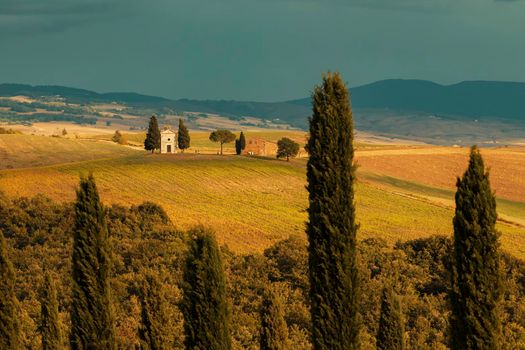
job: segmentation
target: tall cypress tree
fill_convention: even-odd
[[[77,199],[75,205],[75,214],[74,239],[72,259],[72,270],[73,280],[72,293],[71,328],[70,342],[72,350],[101,349],[111,350],[115,348],[115,340],[109,281],[110,273],[110,252],[108,238],[108,232],[103,205],[100,201],[98,192],[93,175],[87,178],[81,177],[80,187],[77,191]]]
[[[452,286],[450,297],[452,306],[451,321],[451,348],[467,350],[472,349],[500,349],[500,324],[497,310],[497,306],[502,294],[502,283],[499,263],[498,240],[499,235],[495,227],[497,218],[495,198],[490,186],[489,175],[485,170],[484,163],[478,149],[474,146],[471,150],[468,168],[462,178],[457,179],[457,190],[455,198],[456,206],[455,215],[453,220],[454,232],[454,242],[452,258]]]
[[[241,151],[245,149],[246,147],[246,141],[244,133],[241,131],[239,139],[240,145],[240,147]]]
[[[142,284],[140,299],[141,305],[141,323],[139,328],[140,348],[143,350],[158,350],[169,349],[170,346],[167,335],[166,326],[168,320],[166,312],[166,303],[161,284],[156,275],[151,273],[147,273]]]
[[[185,149],[186,149],[190,147],[190,136],[188,130],[184,124],[182,119],[179,119],[178,134],[178,147],[183,153]]]
[[[144,143],[145,149],[153,153],[156,149],[160,149],[161,145],[161,137],[160,130],[158,124],[157,118],[153,115],[150,119],[148,129]]]
[[[235,147],[236,153],[237,155],[241,155],[242,151],[246,148],[246,140],[243,132],[241,131],[239,138],[235,140]]]
[[[0,229],[0,349],[11,350],[17,350],[21,348],[20,343],[20,330],[18,320],[18,302],[15,293],[15,275],[13,267],[8,257],[6,243],[2,232]]]
[[[63,348],[59,320],[58,302],[55,284],[50,274],[46,272],[43,286],[41,304],[41,320],[40,329],[42,340],[42,350],[59,350]]]
[[[236,155],[241,155],[242,152],[240,139],[236,139],[235,141],[235,145]]]
[[[197,228],[189,232],[193,237],[190,244],[183,275],[183,299],[181,307],[184,318],[185,342],[185,349],[191,349],[224,350],[231,349],[230,326],[230,313],[226,293],[225,279],[220,251],[212,232],[203,228]]]
[[[286,323],[284,319],[281,301],[279,296],[272,289],[268,289],[264,294],[260,312],[261,320],[260,345],[260,350],[284,350],[288,349],[288,332]]]
[[[309,268],[312,327],[312,338],[314,349],[350,350],[359,348],[359,327],[358,300],[359,292],[356,256],[356,235],[358,227],[355,221],[354,185],[355,177],[353,138],[354,138],[353,121],[348,90],[338,73],[323,76],[323,83],[315,88],[313,95],[313,115],[310,120],[310,135],[307,145],[307,150],[310,155],[307,166],[307,173],[309,197],[307,232],[309,243]]]
[[[376,345],[378,350],[405,350],[404,333],[404,326],[399,301],[398,297],[395,294],[392,286],[385,286],[382,291],[381,312],[378,331],[376,339]]]

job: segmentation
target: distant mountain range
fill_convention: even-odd
[[[525,83],[485,81],[468,81],[450,85],[442,85],[427,81],[393,79],[380,81],[370,84],[351,88],[352,103],[357,127],[367,131],[384,133],[388,135],[418,137],[407,130],[396,131],[395,127],[401,117],[416,124],[415,129],[423,130],[430,120],[452,121],[457,128],[457,123],[485,123],[488,129],[479,135],[480,140],[500,138],[508,134],[506,129],[510,124],[511,138],[519,137],[525,128]],[[266,119],[278,119],[300,128],[307,128],[308,117],[311,113],[310,98],[279,102],[257,102],[226,100],[195,100],[183,99],[175,100],[132,93],[98,93],[87,90],[57,86],[35,86],[16,84],[0,84],[0,96],[26,95],[31,97],[52,96],[58,95],[74,103],[119,102],[134,106],[162,108],[166,107],[179,111],[189,111],[211,113],[234,116],[254,116]],[[456,130],[450,130],[453,139],[448,138],[445,129],[442,135],[450,142],[462,136]],[[493,135],[489,131],[497,124],[500,132]],[[470,130],[467,136],[473,136],[477,132]],[[421,139],[428,138],[423,135]]]

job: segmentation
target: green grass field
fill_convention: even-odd
[[[0,189],[10,196],[32,196],[37,193],[43,193],[57,200],[73,200],[79,175],[92,171],[97,179],[102,199],[105,203],[134,204],[147,200],[159,203],[164,207],[177,227],[184,229],[200,224],[209,226],[217,231],[220,242],[239,252],[260,251],[276,241],[292,235],[305,236],[304,231],[306,218],[307,194],[305,187],[305,159],[300,159],[290,162],[268,159],[228,156],[184,154],[174,155],[146,155],[142,153],[136,155],[27,169],[0,170]],[[381,237],[392,243],[437,234],[452,235],[453,207],[430,200],[421,191],[430,189],[417,188],[417,184],[397,183],[398,189],[382,187],[380,178],[372,181],[360,172],[360,180],[356,187],[358,220],[361,224],[359,238]],[[518,257],[525,258],[525,231],[519,227],[500,223],[502,248]],[[514,213],[519,208],[512,206],[508,209],[500,204],[500,209]],[[420,197],[409,193],[421,193]]]

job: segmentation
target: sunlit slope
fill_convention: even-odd
[[[136,150],[109,142],[56,137],[26,135],[10,134],[0,134],[0,169],[13,168],[33,167],[103,158],[112,158],[135,154]]]
[[[217,231],[220,241],[238,252],[260,251],[277,240],[296,234],[304,236],[304,224],[306,220],[307,194],[305,187],[305,160],[298,160],[288,163],[283,161],[232,156],[186,155],[139,155],[110,160],[102,160],[38,168],[0,171],[0,189],[12,196],[30,196],[41,192],[57,200],[73,200],[79,174],[93,170],[100,189],[102,200],[106,203],[134,204],[147,200],[159,203],[166,209],[176,226],[186,228],[199,224],[208,225]],[[378,182],[362,179],[357,186],[358,220],[361,224],[359,238],[382,237],[391,243],[437,234],[451,234],[453,210],[450,206],[421,197],[407,195],[392,188],[382,188]],[[518,227],[501,223],[502,247],[519,257],[525,258],[525,232]]]
[[[357,152],[357,161],[361,170],[371,173],[421,184],[437,188],[455,191],[456,178],[464,172],[468,164],[469,148],[435,147],[420,147],[415,148],[376,150]],[[489,168],[491,185],[498,197],[520,202],[525,202],[525,147],[508,148],[481,148],[486,167]]]

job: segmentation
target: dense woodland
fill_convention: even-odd
[[[73,349],[354,349],[517,349],[525,347],[525,263],[499,251],[494,197],[479,151],[473,147],[467,171],[458,179],[453,237],[440,236],[388,245],[380,238],[358,241],[354,199],[353,128],[348,92],[339,75],[328,74],[314,92],[307,165],[309,202],[306,237],[293,236],[276,243],[260,254],[237,255],[225,246],[219,248],[211,228],[198,227],[186,232],[180,231],[159,205],[147,202],[137,206],[102,206],[93,176],[81,177],[76,203],[59,204],[44,197],[10,199],[0,193],[0,277],[4,280],[0,292],[0,348],[59,349],[69,346]]]
[[[370,239],[359,242],[359,267],[363,297],[360,304],[363,322],[361,338],[363,349],[373,349],[380,316],[381,292],[384,283],[395,278],[405,321],[408,347],[412,349],[447,349],[449,307],[447,299],[447,290],[450,284],[446,267],[451,246],[450,237],[436,237],[400,243],[390,248],[381,239]],[[181,289],[182,273],[189,235],[174,229],[161,207],[150,203],[138,206],[126,207],[115,205],[106,208],[112,252],[113,271],[111,280],[116,322],[116,340],[120,347],[131,349],[139,343],[138,333],[140,320],[140,282],[149,270],[160,276],[168,321],[164,330],[168,343],[167,348],[183,348],[183,318],[178,306],[182,298]],[[71,271],[72,227],[74,220],[73,204],[57,204],[42,196],[9,200],[2,196],[0,200],[0,227],[6,237],[9,255],[16,272],[16,293],[21,309],[21,337],[26,348],[40,349],[40,337],[38,329],[40,317],[40,303],[45,269],[49,271],[57,286],[63,341],[67,341],[71,295]],[[291,349],[308,348],[311,327],[308,306],[308,289],[306,240],[302,237],[292,237],[273,245],[262,254],[236,255],[226,247],[221,248],[225,268],[228,296],[233,313],[231,329],[233,349],[257,349],[259,345],[260,316],[259,312],[265,287],[271,282],[281,295]],[[505,254],[502,257],[506,290],[502,305],[504,338],[510,350],[525,346],[525,263]]]

